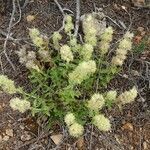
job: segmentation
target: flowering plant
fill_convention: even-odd
[[[111,27],[106,28],[99,36],[97,27],[95,24],[96,19],[91,14],[87,14],[86,17],[82,21],[84,36],[84,43],[78,42],[77,38],[73,36],[72,31],[74,28],[72,17],[67,15],[65,19],[65,23],[64,32],[69,38],[65,44],[60,40],[64,37],[59,32],[55,32],[50,39],[41,34],[37,28],[29,29],[30,38],[37,49],[37,51],[27,51],[25,47],[21,48],[17,53],[18,54],[20,63],[24,64],[30,71],[29,79],[31,82],[33,88],[31,94],[20,88],[16,88],[13,81],[2,75],[0,77],[0,86],[4,92],[11,94],[20,93],[23,98],[14,98],[10,100],[10,105],[13,110],[17,110],[23,113],[27,110],[31,110],[33,115],[42,115],[47,116],[52,123],[58,122],[58,120],[66,123],[68,130],[71,136],[78,137],[82,135],[84,131],[83,125],[89,120],[100,130],[105,131],[109,131],[111,128],[111,123],[109,119],[102,114],[102,108],[109,105],[107,104],[116,104],[120,107],[125,104],[133,102],[137,95],[137,91],[135,87],[130,90],[125,92],[118,96],[116,91],[101,92],[101,89],[108,84],[118,71],[118,66],[121,66],[127,56],[127,52],[132,49],[132,42],[131,42],[133,35],[128,31],[120,42],[117,50],[116,51],[116,56],[113,57],[111,62],[106,61],[107,59],[107,54],[109,50],[113,35],[113,28]]]

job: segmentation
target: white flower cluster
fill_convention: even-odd
[[[103,55],[107,53],[110,46],[110,42],[112,41],[113,35],[113,30],[111,26],[107,28],[106,28],[102,35],[100,36],[101,38],[101,40],[99,44],[99,49],[100,51]]]
[[[0,86],[4,92],[11,94],[13,94],[17,92],[17,88],[15,86],[14,81],[13,81],[9,79],[8,78],[8,77],[4,75],[0,75]]]
[[[54,47],[56,50],[59,50],[60,46],[59,42],[62,38],[61,34],[58,32],[54,32],[52,36],[52,39]]]
[[[68,113],[65,117],[64,119],[66,124],[67,124],[67,126],[69,129],[69,134],[74,137],[79,137],[83,134],[84,130],[83,126],[81,124],[77,123],[75,117],[73,113]]]
[[[64,29],[66,33],[70,33],[71,31],[72,29],[73,31],[74,27],[72,20],[72,17],[70,15],[66,15],[65,18],[65,24]]]
[[[81,84],[81,82],[87,78],[89,76],[94,73],[95,73],[96,69],[96,65],[95,61],[91,60],[87,61],[84,61],[79,64],[72,73],[69,74],[69,82],[72,84]]]
[[[118,66],[122,66],[124,62],[124,61],[126,58],[127,53],[130,49],[131,51],[132,46],[132,42],[133,34],[129,32],[128,32],[124,35],[123,40],[120,41],[118,49],[116,51],[116,56],[114,56],[112,60],[112,64]]]
[[[73,113],[69,113],[65,116],[64,120],[67,125],[68,126],[72,125],[75,121],[76,120],[74,114]]]
[[[48,46],[48,42],[49,42],[47,37],[46,36],[42,36],[39,31],[38,29],[34,28],[33,29],[29,29],[29,34],[32,40],[32,41],[39,49],[38,53],[41,59],[41,61],[45,62],[49,62],[51,61],[51,57],[49,52],[47,48]],[[30,67],[33,66],[33,65],[30,61],[29,63],[28,68],[32,68]],[[34,66],[34,68],[37,68],[37,66]]]
[[[111,130],[111,124],[108,118],[107,118],[103,115],[101,114],[96,115],[94,116],[92,121],[95,126],[100,130],[103,131],[107,131]]]
[[[30,109],[30,102],[26,100],[22,100],[18,98],[14,98],[10,100],[10,106],[13,110],[17,110],[22,113],[26,112],[25,111]]]
[[[86,43],[93,45],[91,46],[96,46],[97,40],[97,36],[96,38],[97,33],[96,26],[95,27],[95,22],[94,18],[92,14],[87,14],[83,19],[82,23],[83,31],[85,35],[84,38]]]
[[[36,57],[36,56],[35,52],[31,51],[29,51],[27,52],[25,47],[22,47],[19,52],[18,50],[17,53],[19,57],[19,62],[23,64],[29,69],[33,69],[39,71],[40,70],[38,66],[37,64],[36,66],[36,60],[37,62]]]
[[[29,29],[29,33],[30,37],[31,38],[33,43],[38,47],[41,49],[43,49],[46,43],[45,42],[43,38],[40,34],[39,30],[35,28],[31,28],[33,29]]]
[[[66,61],[68,63],[71,61],[73,61],[73,54],[70,47],[67,45],[63,45],[60,49],[60,54],[62,59]]]
[[[101,109],[102,109],[103,105],[104,107],[105,101],[105,100],[102,94],[97,94],[99,93],[95,94],[94,94],[88,102],[87,106],[89,109],[97,112]]]
[[[71,36],[70,39],[69,44],[73,52],[80,52],[81,47],[82,48],[81,44],[78,44],[77,42],[77,38],[75,36]]]
[[[96,93],[96,95],[95,93],[87,103],[87,105],[88,109],[93,111],[97,114],[93,117],[92,122],[98,129],[102,131],[106,131],[110,130],[111,126],[109,119],[108,119],[101,114],[99,114],[99,110],[102,109],[105,104],[105,100],[102,94],[100,94]]]
[[[83,126],[80,124],[76,122],[69,127],[69,132],[71,136],[75,137],[79,137],[83,134],[84,130]]]
[[[82,48],[81,54],[83,58],[83,60],[85,60],[86,61],[91,59],[93,51],[93,46],[90,44],[84,44]]]
[[[131,89],[132,90],[126,91],[120,95],[118,96],[117,101],[120,105],[122,105],[133,102],[137,96],[138,92],[137,93],[136,87],[134,87]]]
[[[51,56],[49,51],[45,50],[39,50],[38,52],[39,58],[42,60],[40,61],[47,62],[51,62]]]
[[[111,101],[115,101],[117,96],[117,92],[112,90],[110,92],[109,90],[106,94],[105,100],[106,99]]]

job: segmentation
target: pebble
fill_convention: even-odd
[[[18,126],[20,127],[20,129],[24,130],[26,128],[22,125]]]
[[[62,134],[58,134],[56,135],[52,135],[51,138],[56,145],[57,145],[62,141],[63,135]]]
[[[143,148],[144,150],[148,150],[147,142],[145,140],[143,143]]]
[[[6,135],[11,136],[9,137],[13,137],[13,129],[6,129]]]
[[[122,130],[126,130],[133,131],[133,125],[131,123],[127,123],[122,126]]]
[[[8,141],[9,140],[9,136],[5,135],[3,138],[3,141]]]
[[[21,137],[22,142],[23,141],[27,141],[31,139],[32,138],[30,134],[28,132],[24,132],[24,133]]]
[[[0,112],[4,111],[3,110],[3,108],[0,104]]]

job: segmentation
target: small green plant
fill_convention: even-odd
[[[148,50],[149,45],[149,41],[147,37],[146,37],[140,41],[140,43],[134,45],[133,50],[133,52],[139,54],[143,53],[147,48]]]
[[[115,56],[113,56],[112,61],[108,61],[107,54],[109,50],[113,35],[113,31],[112,27],[109,27],[104,30],[102,34],[98,35],[96,26],[95,25],[95,19],[92,14],[87,14],[83,21],[84,43],[82,43],[75,38],[73,34],[74,26],[72,22],[72,17],[67,15],[66,18],[64,30],[67,38],[63,40],[63,36],[58,32],[54,32],[53,36],[50,39],[42,35],[39,30],[34,28],[29,30],[29,34],[32,41],[37,48],[37,52],[31,51],[27,51],[24,47],[17,52],[20,59],[20,63],[22,63],[30,70],[29,79],[32,85],[32,92],[28,93],[22,89],[14,87],[14,82],[10,80],[5,76],[1,76],[0,80],[0,85],[3,90],[11,94],[17,92],[21,94],[23,100],[17,98],[10,100],[10,105],[13,110],[18,110],[24,113],[26,109],[30,109],[33,115],[42,115],[47,116],[52,124],[57,122],[61,123],[65,122],[68,128],[68,130],[71,136],[78,137],[82,135],[84,131],[84,125],[90,121],[99,129],[103,131],[107,131],[111,129],[111,124],[108,118],[103,115],[101,109],[106,106],[110,108],[113,104],[117,104],[120,108],[124,104],[132,102],[137,97],[137,92],[135,88],[125,92],[118,96],[116,91],[101,92],[104,86],[106,88],[111,79],[114,78],[120,69],[126,57],[129,50],[131,50],[132,40],[133,35],[128,31],[120,42]],[[61,42],[63,41],[68,41],[65,43]]]

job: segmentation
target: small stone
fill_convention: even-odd
[[[5,107],[6,106],[5,103],[2,103],[2,107]]]
[[[128,75],[127,74],[123,74],[123,77],[128,79]]]
[[[131,123],[127,123],[123,125],[122,128],[124,130],[134,131],[133,130],[133,125]]]
[[[143,27],[139,27],[138,26],[137,31],[142,32],[144,31],[144,28]]]
[[[77,144],[77,148],[80,150],[84,149],[84,138],[82,137],[78,139]]]
[[[9,137],[13,137],[13,129],[6,129],[6,135],[11,136]]]
[[[148,150],[147,142],[145,140],[143,143],[143,150]]]
[[[30,134],[28,132],[24,132],[24,133],[21,137],[22,142],[23,141],[27,141],[31,139],[32,138]]]
[[[26,128],[22,125],[20,125],[20,129],[24,130]]]
[[[136,70],[131,70],[131,74],[133,74],[135,76],[140,76],[140,73]]]
[[[3,141],[8,141],[9,140],[9,136],[5,135],[3,138]]]
[[[52,135],[51,138],[56,145],[57,145],[62,141],[63,135],[62,134],[58,134],[56,135]]]
[[[28,15],[26,18],[28,23],[29,22],[30,22],[34,20],[35,18],[35,16],[33,15]]]
[[[3,110],[3,108],[1,104],[0,105],[0,112],[4,111]]]

